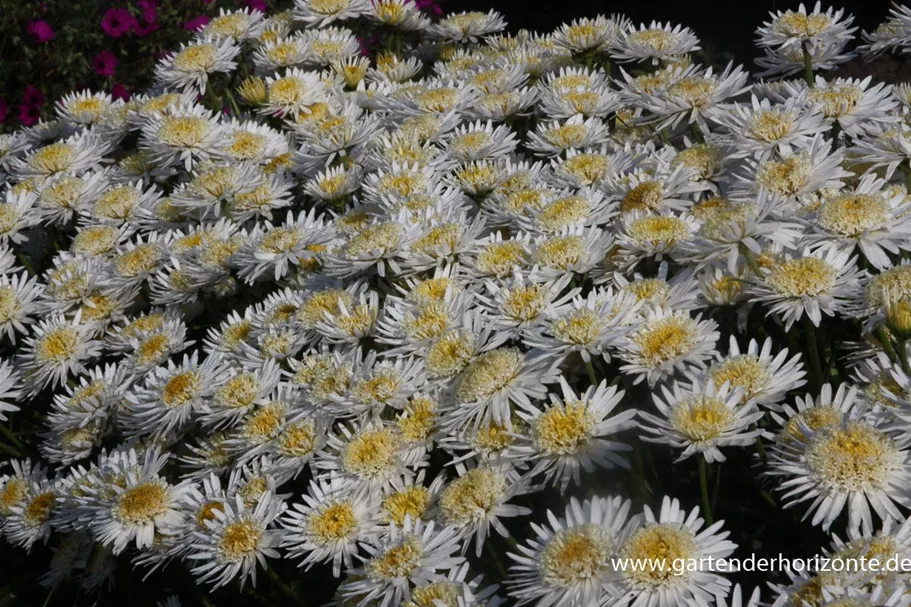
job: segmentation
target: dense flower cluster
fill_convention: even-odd
[[[672,572],[672,560],[728,557],[738,548],[729,527],[713,518],[712,480],[732,453],[749,452],[769,501],[833,535],[827,554],[911,556],[911,193],[911,87],[821,75],[854,55],[911,49],[911,10],[899,8],[855,50],[851,16],[819,7],[778,12],[758,29],[761,75],[803,78],[753,82],[741,67],[706,68],[694,60],[700,42],[689,28],[659,23],[636,25],[619,16],[575,20],[550,34],[508,34],[498,13],[458,13],[435,21],[406,0],[296,0],[294,11],[268,16],[253,8],[222,12],[156,64],[155,88],[126,102],[101,92],[75,91],[56,103],[56,119],[0,137],[4,200],[0,205],[0,420],[41,411],[40,455],[13,458],[0,475],[0,532],[23,551],[47,543],[56,551],[42,583],[104,592],[118,568],[187,568],[203,585],[252,584],[280,558],[336,577],[338,606],[476,607],[501,605],[657,607],[758,606],[761,592],[743,592],[719,569]],[[776,605],[910,605],[911,577],[846,573],[807,574],[762,590]],[[687,503],[646,486],[641,453],[666,450],[699,472],[702,503]],[[587,491],[598,476],[636,478],[649,500]],[[380,51],[368,56],[348,25],[367,21],[378,27]],[[5,428],[4,450],[24,456],[29,446]],[[617,559],[658,559],[639,569],[617,567]],[[483,554],[500,564],[500,574],[481,564]],[[127,17],[110,14],[112,32]]]

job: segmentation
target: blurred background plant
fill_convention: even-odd
[[[0,82],[4,83],[0,93],[0,122],[6,131],[52,117],[54,102],[70,91],[86,89],[108,91],[116,98],[126,98],[150,85],[154,76],[154,66],[162,54],[177,47],[188,38],[189,31],[202,27],[221,9],[249,8],[266,12],[281,3],[272,0],[121,0],[115,3],[108,0],[30,0],[23,2],[4,2],[0,30]]]

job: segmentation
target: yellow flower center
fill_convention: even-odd
[[[208,529],[207,522],[214,521],[217,519],[216,512],[224,512],[224,503],[217,501],[205,502],[196,515],[196,523],[198,528],[204,531]]]
[[[541,243],[539,247],[533,252],[533,261],[545,267],[563,270],[568,270],[583,259],[586,247],[584,239],[578,236],[568,236],[548,239]]]
[[[838,276],[837,270],[825,261],[815,257],[806,257],[785,262],[773,268],[766,280],[776,291],[788,297],[811,297],[820,295],[834,287]]]
[[[557,532],[541,553],[539,564],[543,581],[552,586],[569,589],[576,588],[581,584],[589,583],[594,580],[599,580],[603,572],[611,567],[612,541],[609,531],[600,525],[588,524]]]
[[[852,238],[858,237],[869,231],[883,227],[889,221],[889,204],[880,196],[864,194],[849,194],[839,196],[824,203],[818,213],[818,222],[825,229],[837,235]]]
[[[426,488],[422,486],[413,486],[387,496],[383,501],[382,508],[387,519],[392,523],[399,526],[403,525],[406,517],[410,516],[413,521],[421,519],[425,514],[430,502],[430,497]]]
[[[506,477],[489,468],[475,468],[450,483],[442,492],[440,498],[440,507],[447,524],[464,525],[484,518],[494,507],[501,503],[507,487]]]
[[[456,398],[461,402],[473,402],[491,397],[499,391],[507,386],[519,375],[524,360],[524,356],[521,351],[515,348],[502,348],[483,353],[477,357],[462,373],[456,389]]]
[[[891,472],[900,466],[900,454],[891,439],[882,432],[859,422],[852,422],[843,427],[833,426],[823,429],[812,438],[806,453],[807,463],[813,472],[827,489],[846,491],[858,491],[875,490],[886,486],[890,481]]]
[[[688,439],[694,442],[704,442],[717,438],[730,428],[735,419],[733,413],[721,399],[703,396],[699,396],[679,402],[672,409],[670,419],[675,428],[685,435]]]
[[[158,133],[159,139],[166,144],[178,148],[193,148],[199,145],[210,132],[211,126],[205,118],[192,116],[175,117],[169,116],[164,119]]]
[[[50,362],[58,365],[67,362],[77,355],[80,341],[78,332],[73,328],[66,326],[59,326],[51,329],[39,339],[36,349],[36,357],[43,362]]]
[[[219,543],[220,556],[229,561],[237,561],[255,556],[262,534],[262,530],[252,522],[246,521],[237,521],[227,526]]]
[[[639,349],[641,358],[645,361],[648,366],[657,367],[666,362],[686,354],[696,344],[698,336],[698,329],[696,324],[690,317],[676,316],[671,316],[647,321],[642,328],[633,334],[632,339]]]
[[[344,469],[351,472],[360,477],[369,479],[375,478],[391,469],[394,465],[400,444],[399,440],[390,429],[381,428],[373,430],[366,430],[355,436],[343,447],[340,458]]]
[[[396,544],[379,554],[367,563],[366,568],[368,575],[373,578],[391,580],[408,576],[413,570],[419,566],[424,553],[423,545],[419,538],[413,535],[407,535]]]
[[[553,406],[546,410],[532,425],[532,435],[536,446],[552,455],[569,455],[577,453],[588,445],[597,424],[597,420],[586,405],[580,402],[566,404],[562,406]]]
[[[152,522],[167,511],[169,495],[167,488],[160,483],[154,482],[147,482],[131,488],[123,492],[118,499],[114,512],[119,519],[127,523],[136,524],[147,524]]]
[[[217,54],[216,46],[209,44],[198,44],[186,48],[175,55],[173,61],[173,66],[180,71],[189,72],[207,72],[214,67]],[[219,19],[225,19],[225,17],[221,17],[213,20],[209,25],[211,27],[218,27]]]
[[[166,382],[162,390],[161,400],[166,407],[173,408],[181,406],[194,399],[202,386],[202,378],[198,372],[194,371],[186,371],[174,375]]]
[[[648,526],[636,531],[623,548],[624,556],[643,565],[626,571],[626,575],[641,587],[656,589],[671,584],[676,576],[673,569],[675,560],[680,559],[684,562],[698,556],[698,548],[692,531],[669,524],[663,523]]]
[[[357,519],[352,504],[346,501],[333,504],[319,512],[312,514],[308,520],[308,532],[324,545],[349,539],[357,527]]]
[[[746,354],[742,354],[730,358],[716,365],[708,372],[718,387],[729,381],[732,388],[742,388],[744,392],[744,401],[749,400],[759,395],[766,387],[772,378],[771,374],[765,364],[761,363],[757,356]]]

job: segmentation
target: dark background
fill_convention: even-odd
[[[540,32],[550,32],[561,24],[576,18],[619,13],[631,18],[635,24],[657,21],[683,25],[691,28],[701,40],[703,49],[718,58],[734,59],[752,69],[755,57],[759,55],[754,47],[755,29],[769,18],[769,12],[775,10],[797,9],[800,1],[774,0],[753,1],[685,0],[677,2],[630,2],[579,0],[445,0],[440,3],[447,13],[469,10],[496,10],[504,16],[511,32],[524,29]],[[837,0],[823,3],[823,10],[830,6],[855,16],[854,25],[863,30],[872,30],[887,17],[891,3],[887,0]],[[804,3],[811,11],[815,1],[809,1]]]

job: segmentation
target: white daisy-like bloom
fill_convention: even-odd
[[[636,164],[637,157],[632,149],[622,149],[618,151],[611,151],[606,146],[588,151],[568,150],[564,158],[555,158],[551,160],[553,175],[552,181],[557,187],[580,188],[589,186],[597,188],[601,186],[611,178],[619,176],[626,172]]]
[[[617,241],[617,253],[618,259],[625,269],[631,269],[644,260],[654,260],[661,262],[666,258],[673,259],[679,256],[690,247],[699,226],[698,222],[688,214],[675,215],[671,213],[656,214],[646,211],[635,210],[621,216],[618,228]]]
[[[815,135],[806,147],[788,154],[770,156],[762,160],[748,159],[745,172],[735,177],[743,182],[733,184],[732,196],[739,199],[747,196],[747,192],[754,193],[764,190],[771,195],[799,205],[809,205],[814,202],[818,192],[822,190],[842,188],[845,184],[843,180],[852,174],[842,168],[845,158],[844,148],[835,148],[830,141],[821,135]]]
[[[343,21],[357,18],[369,13],[369,4],[364,0],[295,0],[294,7],[292,15],[296,21],[301,21],[309,27],[326,27],[336,21]]]
[[[830,7],[823,13],[820,2],[816,2],[812,10],[808,11],[802,2],[796,10],[770,12],[772,19],[757,29],[757,45],[764,48],[786,49],[794,47],[800,48],[805,44],[810,50],[816,46],[837,44],[842,46],[851,41],[857,28],[852,28],[853,19],[851,15],[845,16],[844,9],[836,10]]]
[[[203,583],[213,582],[216,589],[239,577],[242,587],[249,577],[255,586],[257,565],[266,567],[266,558],[277,558],[281,555],[276,549],[280,540],[280,533],[271,527],[282,508],[282,502],[268,492],[264,492],[249,506],[239,494],[224,502],[224,509],[212,511],[212,519],[206,521],[206,529],[193,531],[191,550],[186,558],[195,565],[191,571]]]
[[[901,122],[891,128],[888,128],[878,135],[856,140],[851,149],[854,161],[871,165],[871,169],[885,167],[885,178],[891,178],[899,167],[911,159],[911,127]]]
[[[645,380],[652,386],[660,380],[678,371],[685,372],[694,368],[704,369],[708,360],[713,356],[715,344],[719,336],[716,323],[712,320],[702,320],[701,315],[693,319],[687,311],[676,311],[663,307],[654,307],[648,311],[641,325],[628,335],[626,342],[620,346],[618,357],[627,363],[620,368],[623,373],[634,375],[637,384]]]
[[[411,473],[405,462],[405,444],[394,426],[372,421],[368,421],[357,426],[339,425],[336,432],[328,437],[326,448],[316,459],[315,465],[318,470],[326,470],[326,474],[334,473],[353,490],[360,493],[370,493],[390,488],[396,480]]]
[[[512,277],[504,280],[484,280],[485,294],[476,295],[477,302],[486,308],[487,314],[498,330],[518,335],[528,332],[547,318],[558,307],[570,301],[580,290],[576,288],[567,288],[572,278],[567,275],[552,281],[539,282],[531,281],[526,274],[517,268]]]
[[[238,162],[250,162],[263,165],[289,152],[289,146],[286,136],[269,126],[250,120],[239,121],[233,117],[231,122],[224,125],[223,139],[219,144],[219,154],[226,159]]]
[[[89,172],[77,177],[67,173],[61,173],[45,179],[37,191],[37,210],[43,222],[51,224],[64,224],[69,222],[78,210],[86,206],[97,198],[108,186],[109,182],[106,174],[102,172]]]
[[[271,75],[278,71],[286,68],[299,67],[306,61],[307,51],[305,39],[298,33],[293,35],[266,41],[255,49],[253,55],[253,62],[257,72],[266,75]],[[259,105],[268,97],[263,83],[254,97],[251,91],[244,91]]]
[[[142,127],[140,143],[140,148],[148,152],[152,161],[160,165],[182,165],[188,172],[198,163],[211,160],[222,137],[222,127],[215,115],[203,106],[186,104],[177,106],[164,113],[152,115]]]
[[[401,218],[397,221],[390,217],[389,220],[373,223],[349,237],[335,252],[327,254],[325,259],[326,271],[331,275],[343,278],[374,270],[381,277],[385,277],[387,273],[402,274],[402,267],[398,264],[406,255],[407,247],[418,236],[418,226]]]
[[[283,224],[276,227],[267,220],[262,226],[257,225],[250,234],[244,247],[240,249],[231,262],[240,269],[238,276],[250,284],[264,276],[274,276],[275,282],[286,276],[297,267],[305,266],[318,258],[319,253],[325,251],[335,238],[335,232],[322,220],[317,218],[315,211],[311,209],[309,213],[301,212],[295,219],[293,211],[287,215]]]
[[[480,423],[492,421],[511,426],[510,404],[526,409],[532,409],[532,399],[543,399],[547,392],[544,384],[556,382],[558,362],[542,356],[533,357],[516,347],[501,347],[476,354],[455,378],[447,395],[447,416],[452,424],[463,427],[470,425],[477,427]]]
[[[92,327],[82,321],[78,312],[76,317],[70,321],[59,315],[36,322],[31,336],[25,339],[24,352],[19,356],[23,381],[27,394],[35,395],[48,386],[55,388],[65,383],[69,376],[82,374],[85,370],[84,362],[101,354],[101,342],[91,338]]]
[[[805,83],[795,82],[784,82],[784,88],[791,96],[797,95],[806,90],[806,103],[819,105],[826,119],[836,126],[847,136],[855,138],[868,134],[875,135],[886,129],[899,120],[894,111],[899,103],[888,84],[880,83],[870,87],[873,78],[869,76],[863,79],[839,78],[827,82],[822,76],[816,76],[815,87],[807,89]]]
[[[796,247],[803,235],[802,224],[784,219],[789,211],[781,200],[769,195],[764,189],[760,189],[757,197],[738,202],[720,198],[711,198],[697,204],[691,210],[691,216],[697,220],[699,226],[692,240],[684,244],[677,258],[703,263],[714,261],[727,261],[728,267],[734,267],[745,256],[760,257],[767,246],[789,249]]]
[[[533,525],[535,537],[524,544],[519,544],[509,556],[517,563],[510,567],[510,577],[506,582],[518,605],[533,603],[541,607],[600,605],[611,598],[614,584],[620,577],[613,564],[624,533],[631,502],[620,497],[594,498],[580,502],[573,496],[566,507],[564,516],[560,518],[548,510],[548,525]]]
[[[367,13],[367,17],[385,26],[406,32],[427,30],[431,23],[429,19],[423,15],[417,5],[406,0],[373,0],[370,9]]]
[[[99,161],[111,149],[111,144],[105,141],[98,135],[90,131],[85,131],[61,140],[32,149],[23,156],[12,159],[10,168],[15,180],[21,181],[31,178],[41,179],[54,176],[67,174],[78,177],[99,166]]]
[[[341,585],[339,590],[342,597],[357,604],[404,605],[411,599],[415,588],[438,580],[446,573],[460,566],[466,559],[456,554],[460,549],[462,543],[453,528],[441,526],[431,521],[425,524],[407,517],[403,525],[392,525],[387,533],[368,543],[360,544],[367,556],[358,556],[363,562],[361,566],[348,572],[348,580]]]
[[[180,520],[179,504],[190,485],[188,480],[173,486],[160,473],[170,455],[152,448],[142,456],[131,450],[122,458],[112,462],[112,471],[119,482],[115,483],[102,480],[100,485],[88,486],[87,490],[93,501],[85,500],[91,517],[90,524],[94,534],[102,544],[111,548],[114,554],[118,554],[134,543],[140,549],[152,546],[156,532],[160,533]]]
[[[224,372],[220,370],[216,359],[208,358],[200,364],[197,351],[185,356],[178,365],[172,360],[167,360],[167,366],[159,366],[144,376],[142,383],[136,385],[126,396],[126,401],[120,420],[125,430],[134,435],[149,435],[162,436],[180,428],[189,421],[194,411],[202,407],[204,399],[213,395],[218,385],[218,380],[223,380]]]
[[[855,187],[825,199],[816,212],[812,222],[807,222],[812,231],[804,238],[805,245],[824,251],[833,249],[849,255],[859,249],[868,263],[880,270],[886,270],[894,264],[888,255],[898,255],[903,251],[911,249],[911,219],[908,215],[909,203],[904,194],[887,187],[886,183],[871,173],[863,176]]]
[[[37,311],[34,302],[43,295],[44,285],[39,282],[37,277],[29,277],[27,273],[0,275],[0,331],[10,343],[15,344],[17,335],[25,335],[28,331],[28,327],[36,322]]]
[[[516,145],[516,137],[509,127],[502,125],[494,127],[492,122],[483,123],[478,121],[473,124],[468,124],[458,127],[444,137],[442,143],[445,147],[445,151],[449,159],[462,163],[477,160],[502,158],[512,152]]]
[[[55,103],[55,113],[61,120],[78,127],[87,127],[99,123],[114,107],[122,107],[122,102],[115,104],[110,95],[102,92],[93,93],[88,90],[69,93]]]
[[[751,401],[772,409],[777,409],[787,393],[804,385],[806,373],[799,353],[788,359],[788,348],[783,349],[776,355],[772,355],[773,341],[768,337],[760,346],[756,339],[751,339],[746,349],[742,352],[735,336],[730,336],[728,355],[723,357],[719,354],[716,362],[706,370],[705,374],[717,387],[729,383],[732,390],[741,389],[743,403]]]
[[[803,96],[790,97],[784,104],[774,104],[768,99],[759,99],[753,94],[750,105],[734,104],[722,112],[719,107],[712,114],[712,120],[724,126],[731,133],[726,138],[726,143],[736,150],[735,156],[745,156],[752,155],[758,158],[765,158],[776,152],[783,154],[788,154],[808,143],[813,135],[827,131],[828,126],[820,108],[816,105],[807,106]]]
[[[372,540],[379,534],[378,519],[378,506],[373,495],[348,492],[345,486],[333,477],[320,481],[311,481],[308,493],[302,496],[305,503],[293,503],[283,516],[282,525],[286,532],[282,539],[282,546],[287,549],[289,558],[300,560],[297,566],[309,569],[316,563],[332,562],[333,575],[339,578],[343,564],[346,569],[353,569],[353,558],[358,552],[358,543]]]
[[[674,310],[690,310],[699,308],[697,288],[692,281],[693,273],[685,271],[678,272],[669,278],[669,264],[662,261],[655,276],[646,276],[636,273],[628,277],[618,272],[608,272],[597,282],[613,284],[620,296],[630,296],[642,306],[637,309],[641,316],[646,316],[649,309],[653,306],[670,308]]]
[[[737,96],[750,89],[746,84],[748,76],[741,66],[734,67],[730,62],[721,73],[715,74],[711,67],[704,70],[698,66],[689,66],[674,73],[667,85],[637,101],[646,110],[659,121],[655,128],[660,129],[666,128],[671,129],[675,128],[685,119],[689,124],[698,126],[703,133],[710,133],[710,128],[706,120],[711,114],[710,110],[727,99]]]
[[[19,374],[12,364],[8,360],[0,359],[0,421],[6,421],[6,412],[14,412],[21,409],[16,403],[21,397],[23,393]]]
[[[748,596],[742,591],[741,586],[737,583],[727,598],[720,596],[715,597],[714,601],[701,597],[688,598],[686,603],[687,607],[760,607],[760,601],[761,597],[759,587],[755,588],[752,593]]]
[[[187,44],[183,44],[179,50],[164,57],[156,67],[156,78],[162,86],[183,91],[196,92],[205,95],[209,78],[218,73],[231,73],[237,66],[235,59],[241,50],[231,37],[206,37]]]
[[[217,40],[228,39],[237,42],[244,42],[260,38],[265,28],[265,22],[263,12],[250,8],[228,11],[221,7],[218,15],[213,17],[196,36],[197,41],[207,42],[212,38]]]
[[[619,552],[620,557],[647,564],[643,567],[629,567],[621,573],[620,587],[625,594],[613,604],[631,607],[674,607],[691,598],[707,599],[728,594],[731,585],[729,581],[708,567],[706,558],[724,559],[736,550],[736,544],[726,539],[731,534],[722,530],[724,521],[718,521],[704,529],[698,506],[687,514],[677,499],[664,496],[657,518],[649,506],[645,506],[643,515],[638,515],[632,519]],[[673,562],[700,563],[697,569],[684,571],[682,575],[677,575],[673,568]]]
[[[614,294],[611,290],[593,289],[586,297],[576,296],[571,301],[553,309],[535,330],[527,332],[524,342],[531,347],[538,348],[546,355],[562,361],[573,353],[578,353],[586,364],[591,363],[594,357],[610,361],[612,352],[623,343],[638,317],[640,303],[634,297]]]
[[[629,463],[622,453],[629,450],[629,446],[610,437],[634,426],[635,411],[631,409],[611,415],[625,394],[603,381],[578,395],[561,376],[560,381],[561,394],[549,393],[550,403],[530,412],[521,411],[517,414],[528,423],[531,442],[527,445],[521,445],[517,449],[523,457],[528,457],[535,464],[528,474],[532,478],[543,473],[545,482],[566,489],[570,483],[580,486],[582,469],[589,474],[598,468],[612,469],[616,467],[629,468]]]
[[[480,38],[500,32],[506,28],[506,23],[502,16],[493,9],[485,13],[477,11],[466,11],[448,15],[430,26],[428,30],[429,36],[448,42],[477,43]]]
[[[438,502],[439,511],[442,522],[454,530],[464,539],[463,554],[474,540],[477,557],[481,555],[487,538],[492,528],[503,537],[509,537],[509,532],[499,519],[526,515],[532,513],[529,508],[512,505],[506,502],[511,499],[528,491],[526,485],[515,471],[505,468],[490,466],[481,466],[469,469],[458,466],[460,476],[449,482],[441,491]]]
[[[665,60],[674,56],[683,55],[700,49],[699,40],[690,28],[679,25],[673,26],[669,23],[652,22],[648,26],[642,24],[637,28],[633,27],[619,37],[612,49],[611,56],[616,59],[625,62],[640,62],[647,61],[656,66],[660,60]]]
[[[559,155],[571,149],[580,150],[591,148],[598,148],[609,141],[608,126],[601,120],[594,117],[586,119],[579,113],[565,120],[539,123],[534,132],[529,132],[526,147],[540,156],[550,157]]]
[[[888,51],[906,52],[911,44],[911,10],[907,7],[894,4],[889,11],[889,17],[878,25],[876,29],[870,32],[862,31],[862,38],[866,43],[858,47],[857,52],[864,56],[870,55],[876,56]]]
[[[848,509],[848,527],[870,533],[873,529],[872,511],[882,520],[905,520],[897,506],[910,507],[904,488],[911,480],[907,467],[909,456],[906,437],[883,425],[882,421],[853,409],[843,412],[835,409],[832,422],[824,424],[817,423],[815,429],[799,421],[797,435],[788,434],[787,449],[779,450],[770,462],[769,474],[781,480],[778,490],[784,492],[785,509],[810,501],[804,519],[811,517],[811,525],[821,525],[825,531]]]
[[[271,402],[270,398],[280,381],[281,371],[276,360],[267,359],[257,366],[248,365],[242,368],[232,367],[221,372],[214,370],[210,371],[217,363],[207,358],[203,365],[205,370],[216,375],[207,378],[205,398],[198,402],[198,412],[200,421],[205,425],[219,427],[236,424],[239,420],[259,407],[265,406]],[[263,418],[264,423],[269,418]]]
[[[307,114],[311,112],[308,108],[318,103],[323,103],[327,101],[327,92],[324,84],[316,74],[295,68],[290,68],[278,75],[266,77],[267,99],[262,111],[279,116],[288,116],[293,117],[300,112]]]
[[[321,29],[312,29],[304,31],[300,36],[305,46],[305,59],[308,64],[320,66],[328,66],[335,62],[344,61],[358,57],[360,53],[360,45],[355,35],[349,29],[336,27]]]
[[[657,392],[652,395],[653,401],[661,416],[639,410],[639,428],[647,434],[640,437],[647,442],[670,445],[683,450],[676,462],[698,453],[707,463],[722,462],[726,459],[719,447],[734,446],[747,446],[763,433],[758,429],[751,430],[750,426],[758,422],[764,415],[752,400],[744,402],[742,388],[732,388],[728,382],[717,387],[712,379],[703,384],[694,378],[687,388],[674,381],[673,391],[662,385],[660,397]]]
[[[580,54],[588,52],[604,52],[610,49],[631,26],[630,21],[623,16],[613,15],[609,18],[599,15],[594,18],[583,18],[575,19],[571,22],[562,24],[553,34],[553,44],[574,54]]]
[[[832,249],[814,252],[805,249],[796,254],[787,253],[768,268],[762,268],[763,275],[755,278],[748,290],[749,295],[765,305],[768,309],[767,315],[776,315],[782,319],[787,330],[805,315],[814,326],[819,326],[823,316],[833,316],[844,308],[844,304],[852,300],[859,287],[858,281],[863,274],[856,266],[857,257],[849,257],[851,252]]]
[[[575,226],[562,229],[557,235],[543,235],[536,237],[528,244],[524,246],[531,250],[529,262],[531,266],[531,279],[551,280],[567,275],[585,274],[591,271],[603,261],[612,244],[612,238],[609,232],[598,228],[588,228]]]

